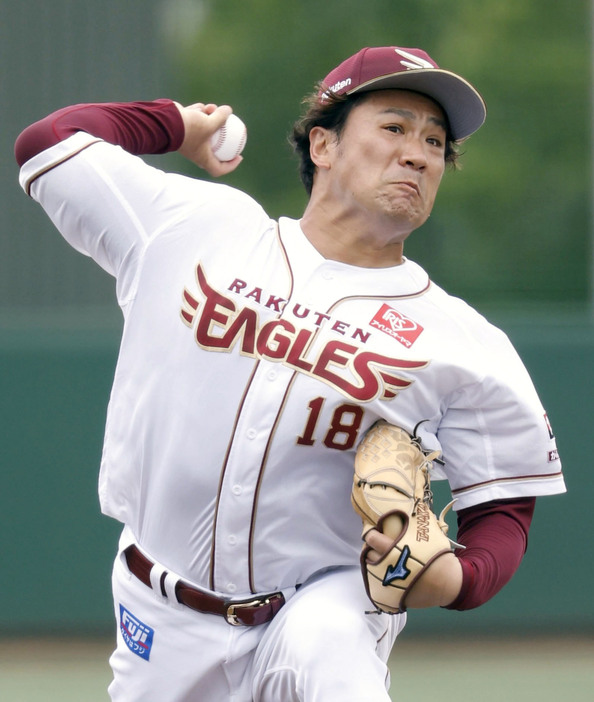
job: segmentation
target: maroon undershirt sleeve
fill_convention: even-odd
[[[457,541],[466,547],[455,552],[461,563],[463,571],[463,582],[460,594],[446,609],[465,610],[474,608],[483,604],[495,595],[511,578],[518,568],[527,548],[528,535],[536,500],[533,496],[511,500],[493,501],[462,510],[458,513],[458,526]]]
[[[181,115],[173,101],[164,99],[146,102],[78,104],[61,109],[26,128],[18,137],[15,144],[15,157],[20,167],[35,155],[80,131],[86,132],[107,142],[118,145],[134,155],[163,153],[179,149],[184,137],[184,127]]]

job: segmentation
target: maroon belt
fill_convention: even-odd
[[[175,586],[175,592],[178,602],[192,609],[203,613],[214,614],[224,617],[229,624],[236,626],[255,626],[271,621],[276,614],[285,603],[284,595],[280,592],[247,600],[235,601],[230,601],[196,589],[178,580]],[[152,588],[150,573],[154,565],[149,559],[144,556],[136,546],[132,545],[125,550],[124,554],[130,572],[147,586]],[[164,585],[166,571],[161,577],[161,594],[166,596]]]

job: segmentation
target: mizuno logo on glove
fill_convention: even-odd
[[[389,565],[386,571],[382,584],[386,586],[399,579],[404,579],[410,575],[410,570],[406,567],[406,563],[410,555],[410,550],[408,546],[404,546],[403,550],[400,557],[394,566]]]

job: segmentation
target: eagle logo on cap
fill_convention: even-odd
[[[405,66],[407,70],[414,69],[430,68],[434,68],[433,64],[426,60],[415,55],[405,51],[401,49],[396,48],[395,52],[405,59],[400,61],[401,65]]]

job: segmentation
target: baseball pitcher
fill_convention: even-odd
[[[204,702],[389,702],[388,655],[412,608],[472,609],[489,600],[510,580],[523,558],[536,497],[565,491],[555,439],[533,383],[506,336],[465,303],[440,289],[420,266],[404,256],[404,242],[430,215],[446,167],[458,158],[457,145],[481,127],[486,113],[483,98],[465,78],[443,68],[418,48],[372,47],[360,50],[332,70],[313,91],[291,134],[308,200],[301,219],[272,219],[252,197],[224,184],[166,172],[145,164],[142,155],[178,151],[212,176],[224,176],[240,166],[242,155],[221,162],[213,152],[212,137],[226,122],[232,108],[203,102],[185,106],[167,98],[144,102],[80,104],[61,109],[25,129],[15,143],[22,187],[47,213],[65,240],[112,275],[125,324],[107,415],[98,489],[103,513],[123,523],[112,577],[117,634],[109,692],[113,701]],[[431,481],[447,479],[458,521],[457,533],[449,534],[441,506],[433,505]]]

